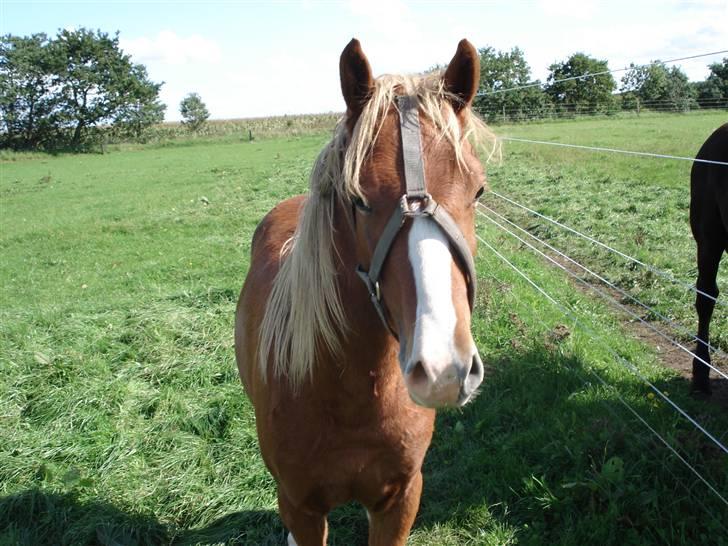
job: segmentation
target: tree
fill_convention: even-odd
[[[132,94],[131,99],[121,106],[114,120],[114,126],[118,128],[121,133],[140,139],[147,128],[164,120],[164,114],[166,107],[157,97],[162,84],[149,83],[145,67],[141,65],[135,65],[132,70],[135,74],[133,81],[136,88]]]
[[[66,122],[73,125],[71,145],[78,148],[84,136],[84,131],[103,122],[111,123],[120,115],[124,108],[138,101],[147,102],[151,97],[156,98],[159,88],[146,79],[146,70],[140,70],[131,63],[130,58],[119,49],[118,33],[113,37],[100,31],[94,32],[83,28],[76,31],[61,30],[54,46],[65,61],[57,76],[56,82],[60,89],[61,102],[60,106],[61,114]]]
[[[697,96],[697,100],[702,107],[709,107],[714,106],[721,101],[728,100],[728,58],[724,58],[721,63],[714,63],[709,66],[711,72],[705,81],[696,83],[695,90]]]
[[[183,119],[182,123],[190,128],[190,130],[195,131],[199,130],[204,124],[209,117],[209,112],[197,93],[190,93],[180,102],[180,112]]]
[[[32,147],[37,147],[44,140],[48,138],[51,131],[50,119],[57,102],[52,92],[53,81],[54,61],[48,37],[44,34],[35,34],[29,37],[4,36],[0,40],[0,114],[2,118],[3,132],[2,140],[7,146],[18,147],[25,143]]]
[[[135,118],[135,127],[140,131],[148,122],[161,121],[164,110],[157,97],[161,85],[150,82],[144,67],[132,63],[119,47],[118,33],[113,37],[100,31],[82,29],[75,31],[61,30],[55,39],[48,39],[43,33],[27,37],[4,36],[0,42],[0,110],[4,131],[0,137],[4,144],[15,147],[36,148],[55,148],[67,145],[77,149],[85,145],[90,134],[106,130],[114,124],[128,124]]]
[[[677,108],[688,109],[695,106],[695,99],[697,95],[695,88],[691,85],[687,76],[679,67],[673,66],[668,71],[668,86],[666,99]]]
[[[539,82],[530,82],[530,68],[525,60],[523,51],[516,47],[508,51],[497,51],[491,47],[479,48],[480,62],[480,94],[475,101],[475,105],[479,112],[491,120],[506,118],[514,118],[539,115],[548,103],[547,97],[543,93]],[[508,90],[519,87],[523,89]]]
[[[630,69],[622,79],[620,90],[625,96],[638,98],[643,105],[649,108],[663,109],[667,107],[672,108],[688,108],[694,99],[696,94],[694,87],[690,85],[686,74],[674,66],[669,69],[661,61],[655,61],[647,65],[636,66],[630,64]]]
[[[653,63],[652,64],[639,66],[630,63],[630,68],[621,80],[621,85],[620,90],[624,97],[638,99],[643,102],[649,102],[659,100],[663,95],[667,86],[667,76],[664,66]]]
[[[612,93],[617,85],[609,72],[607,60],[598,60],[583,53],[575,53],[564,62],[554,63],[549,66],[550,73],[548,77],[545,92],[550,96],[552,101],[558,108],[577,113],[584,111],[593,112],[608,110],[614,105],[614,99]]]

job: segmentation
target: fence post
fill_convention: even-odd
[[[638,117],[640,114],[640,101],[639,97],[637,97],[636,102],[636,111]]]

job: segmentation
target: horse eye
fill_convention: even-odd
[[[475,196],[475,200],[477,200],[481,197],[484,192],[484,186],[481,186],[477,192]]]
[[[372,209],[372,208],[365,204],[363,200],[359,197],[354,197],[353,202],[353,203],[356,207],[358,209],[364,213],[371,213]]]

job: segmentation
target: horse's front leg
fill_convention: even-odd
[[[279,487],[278,492],[278,496],[279,514],[289,532],[287,546],[325,546],[327,537],[327,525],[326,514],[314,513],[296,506],[286,497]]]
[[[405,545],[418,510],[422,489],[422,474],[418,471],[409,482],[405,483],[402,488],[384,502],[372,507],[367,507],[370,521],[369,528],[369,546],[401,546]]]

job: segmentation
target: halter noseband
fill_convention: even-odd
[[[417,98],[413,96],[399,96],[397,100],[400,113],[400,122],[406,191],[386,225],[373,253],[369,270],[365,271],[360,264],[355,271],[365,284],[375,309],[387,329],[398,339],[397,335],[387,320],[384,304],[381,298],[379,283],[381,272],[391,247],[407,218],[429,217],[440,227],[451,244],[465,271],[470,309],[473,309],[476,287],[476,276],[473,257],[461,231],[449,213],[435,201],[426,189],[422,150]]]

